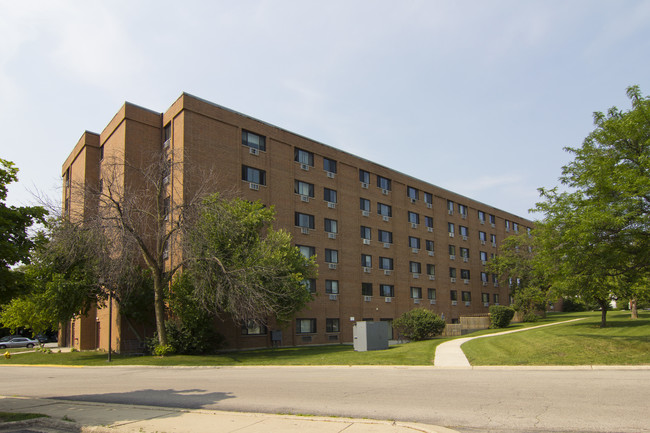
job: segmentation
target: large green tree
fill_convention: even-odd
[[[580,148],[566,148],[575,158],[563,168],[560,180],[566,191],[561,192],[557,189],[540,189],[542,200],[535,209],[544,214],[544,220],[538,224],[537,234],[541,247],[539,251],[553,280],[553,287],[561,293],[597,302],[602,309],[601,326],[605,326],[607,308],[612,297],[628,295],[638,289],[638,283],[650,276],[650,100],[642,95],[638,87],[634,86],[626,90],[633,107],[625,112],[614,107],[606,113],[596,112],[594,116],[595,130],[586,137]]]
[[[39,206],[23,207],[8,206],[6,202],[7,196],[7,185],[17,181],[18,170],[12,162],[0,159],[0,302],[6,302],[19,292],[19,281],[21,274],[12,270],[13,265],[29,262],[29,255],[34,245],[34,241],[30,236],[28,230],[36,222],[41,222],[46,214],[45,208]]]

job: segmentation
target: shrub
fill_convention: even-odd
[[[523,316],[523,322],[535,322],[540,318],[535,313],[531,312],[527,313]]]
[[[432,337],[441,334],[445,327],[445,321],[431,311],[421,308],[417,308],[404,313],[398,318],[393,321],[393,327],[396,329],[406,338],[413,341],[417,341]]]
[[[510,322],[514,316],[515,312],[513,308],[505,306],[497,305],[492,305],[489,310],[490,318],[490,328],[504,328],[509,326]]]
[[[154,355],[162,357],[170,355],[174,353],[175,352],[173,347],[169,344],[165,345],[156,345],[153,351]]]

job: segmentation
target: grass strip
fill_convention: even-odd
[[[45,417],[47,418],[48,416],[43,414],[31,413],[20,413],[4,412],[0,412],[0,423],[9,422],[22,421],[32,419]]]

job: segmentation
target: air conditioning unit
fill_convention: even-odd
[[[466,301],[465,304],[466,307],[469,307],[471,305],[470,301]]]
[[[490,224],[492,228],[495,228],[495,224],[493,223]]]
[[[462,235],[462,240],[465,241],[469,240],[468,239],[468,237],[464,235],[463,237]]]
[[[410,198],[410,202],[414,204],[415,202],[416,204],[416,199],[414,198]]]
[[[384,221],[388,222],[390,219],[390,217],[385,215],[383,216],[382,217],[383,221]]]
[[[483,286],[487,286],[489,284],[485,281],[483,281],[482,284]]]
[[[450,281],[451,283],[455,283],[456,282],[456,278],[454,277],[450,277]]]
[[[391,303],[392,301],[392,297],[385,297],[385,302],[387,303]]]
[[[496,242],[494,242],[491,244],[493,245],[491,246],[496,248],[497,246]]]
[[[467,217],[467,215],[465,214],[461,214],[461,218],[464,219],[468,218]]]
[[[327,177],[332,179],[335,178],[335,173],[331,172],[327,172]]]
[[[436,305],[436,301],[437,300],[433,299],[428,300],[430,301],[430,305]]]
[[[372,300],[372,296],[364,296],[364,302],[371,302]]]
[[[498,305],[496,306],[501,305],[497,302],[495,302],[494,305]]]
[[[368,189],[368,185],[369,187],[368,183],[362,182],[361,185],[362,188],[367,189]]]
[[[370,245],[370,239],[362,239],[363,244],[366,245]]]
[[[386,248],[390,248],[390,246],[391,244],[387,242],[385,242],[384,244],[383,242],[383,247]]]
[[[464,279],[464,284],[468,285],[469,283],[469,279]]]
[[[335,209],[336,207],[336,203],[330,202],[327,203],[328,208]]]
[[[301,229],[301,233],[304,234],[309,234],[310,231],[309,228],[303,227]]]
[[[330,300],[337,300],[338,296],[337,294],[330,294],[329,297]]]
[[[392,274],[392,270],[384,270],[384,275],[390,275]]]
[[[171,142],[171,138],[170,138],[166,140],[165,140],[163,144],[163,149],[167,149],[170,146]]]
[[[450,260],[455,260],[455,255],[450,255],[449,258],[450,256]]]
[[[433,232],[433,227],[427,227],[427,231],[429,232]]]
[[[505,229],[505,232],[509,232],[510,230],[507,226]]]
[[[435,280],[435,275],[428,275],[429,280]]]
[[[301,169],[307,171],[309,170],[309,165],[304,163],[301,163],[300,166]]]
[[[414,279],[419,279],[420,274],[416,273],[413,273],[412,276]]]
[[[448,210],[448,215],[453,215],[454,213],[454,211],[452,210]]]
[[[337,264],[335,263],[328,263],[328,268],[331,269],[337,269]]]
[[[434,256],[434,251],[428,251],[428,255],[430,256]]]
[[[417,248],[412,248],[412,253],[417,253],[415,254],[419,253],[419,249]]]
[[[453,232],[449,232],[449,237],[453,238],[455,236]]]
[[[457,305],[457,301],[453,300],[452,299],[451,304],[452,306],[456,306]]]
[[[427,208],[431,209],[432,208],[432,204],[431,203],[427,203]]]
[[[169,184],[170,180],[170,176],[168,175],[163,178],[163,185],[165,185]]]
[[[494,283],[494,287],[497,288],[499,287],[499,283]]]
[[[369,267],[363,267],[363,272],[366,273],[371,273],[371,268]]]
[[[481,261],[482,265],[484,265],[484,267],[487,263],[487,261],[483,261],[485,260]]]
[[[310,196],[304,195],[299,196],[301,197],[301,201],[304,202],[309,202],[310,198],[308,197]]]
[[[328,238],[331,239],[336,239],[337,236],[336,233],[328,233]]]
[[[249,151],[250,154],[253,155],[259,155],[259,150],[255,148],[250,148]]]
[[[364,210],[360,213],[362,213],[362,216],[367,217],[369,216],[369,211]]]
[[[481,245],[485,245],[486,243],[486,241],[484,240],[482,240],[480,241]]]
[[[382,194],[384,195],[388,195],[389,191],[390,190],[384,189],[382,189]]]
[[[163,251],[162,257],[164,258],[162,259],[167,259],[169,256],[169,252],[167,251]]]
[[[485,306],[483,307],[489,307],[489,302],[485,302],[483,305]]]
[[[411,228],[415,229],[419,226],[418,225],[417,223],[411,223]]]
[[[463,262],[467,262],[470,260],[466,257],[463,257]]]
[[[255,191],[259,190],[259,184],[254,183],[250,183],[249,186],[249,187],[251,190],[255,190]]]
[[[485,221],[483,220],[479,220],[480,224],[483,225],[485,224]]]
[[[420,300],[419,298],[415,298],[413,299],[414,303],[415,304],[420,304]]]

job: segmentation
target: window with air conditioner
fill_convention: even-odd
[[[413,187],[407,186],[407,197],[413,201],[418,200],[419,196],[419,190]]]
[[[454,211],[454,202],[450,200],[447,200],[447,207],[448,213],[449,215],[453,215]]]
[[[380,296],[385,297],[394,297],[394,287],[393,285],[381,284],[379,287],[380,292]]]
[[[340,322],[338,318],[326,318],[326,332],[340,332]]]
[[[455,230],[455,226],[454,223],[448,223],[448,232],[450,237],[454,237]]]
[[[392,215],[392,206],[381,203],[377,203],[377,213],[382,216],[385,217],[389,217],[389,219]]]
[[[312,333],[316,333],[316,321],[315,317],[310,319],[296,319],[296,332],[299,334]]]
[[[377,178],[377,187],[378,187],[383,190],[390,191],[391,189],[391,180],[387,178],[378,175]]]
[[[302,196],[307,197],[314,198],[315,194],[314,193],[314,185],[310,183],[296,180],[294,182],[294,192]]]
[[[329,188],[324,188],[324,199],[326,202],[333,203],[337,203],[337,191]]]
[[[435,277],[435,265],[433,264],[427,264],[427,274],[430,278],[431,276]]]
[[[421,299],[422,297],[422,288],[420,287],[411,287],[410,290],[411,294],[411,298],[417,299]]]
[[[420,262],[410,261],[409,264],[409,269],[411,273],[416,274],[420,274],[421,272],[421,264]]]
[[[431,300],[435,301],[436,299],[436,289],[434,288],[428,288],[427,291],[428,299]]]
[[[360,234],[362,239],[367,240],[371,240],[371,228],[366,226],[360,226]]]
[[[420,238],[411,236],[408,237],[409,246],[410,248],[415,249],[420,249]]]
[[[315,247],[311,246],[297,245],[298,248],[301,253],[304,257],[309,259],[310,258],[316,254],[315,249]]]
[[[265,151],[266,149],[265,141],[265,137],[251,132],[250,131],[242,130],[242,145],[246,146],[250,148],[255,149],[259,151]]]
[[[470,270],[466,269],[461,269],[461,279],[465,280],[469,280],[470,278]]]
[[[294,161],[306,166],[310,167],[314,167],[314,156],[312,152],[306,151],[302,149],[296,148],[294,150]]]
[[[392,232],[383,230],[378,230],[378,241],[382,243],[385,243],[392,244],[393,240]]]
[[[326,290],[326,294],[339,294],[339,284],[338,280],[326,280],[326,286],[325,284]]]
[[[432,240],[425,240],[425,248],[429,253],[433,253],[434,251],[434,241]]]
[[[379,268],[383,270],[393,271],[393,259],[391,258],[383,257],[379,257],[380,262],[379,263]]]
[[[253,320],[249,320],[243,322],[241,326],[241,335],[267,335],[267,327],[259,322]]]
[[[362,285],[362,295],[365,296],[373,296],[373,290],[372,283],[363,282]]]
[[[332,234],[334,234],[338,233],[338,225],[337,220],[325,218],[324,221],[324,226],[325,232]]]
[[[337,174],[337,161],[327,158],[323,158],[323,167],[326,172],[335,174],[336,172]]]
[[[242,168],[242,180],[252,183],[260,185],[266,185],[266,171],[243,165]]]
[[[408,211],[408,219],[409,223],[410,223],[417,226],[419,223],[419,214],[418,214],[414,212]]]
[[[366,213],[366,215],[369,214],[370,210],[370,200],[364,198],[360,198],[360,207],[361,211]]]
[[[298,212],[294,213],[295,217],[295,225],[302,228],[313,229],[315,228],[314,221],[314,217],[315,216]]]
[[[455,290],[451,290],[450,293],[450,300],[453,301],[457,301],[457,291]]]
[[[302,281],[302,283],[306,290],[310,293],[316,293],[316,279],[306,279]]]
[[[424,201],[427,205],[427,207],[432,207],[433,201],[433,197],[431,193],[428,193],[424,192]]]
[[[370,182],[370,173],[367,171],[360,169],[359,170],[359,179],[363,186],[364,184],[367,189],[367,187]]]

